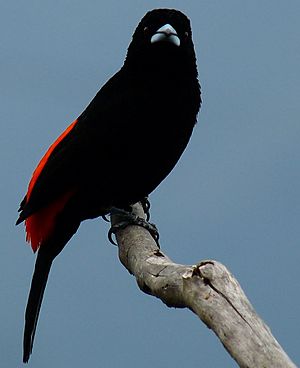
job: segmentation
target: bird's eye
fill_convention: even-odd
[[[149,27],[145,26],[147,27],[144,27],[143,31],[144,33],[148,33],[149,31]]]
[[[187,38],[189,37],[189,33],[187,31],[184,33],[184,37]]]

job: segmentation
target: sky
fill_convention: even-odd
[[[180,9],[191,19],[203,99],[197,125],[187,149],[174,170],[150,197],[152,208],[152,220],[159,227],[162,250],[174,261],[183,264],[194,264],[203,259],[215,259],[227,266],[239,281],[257,312],[264,320],[292,360],[299,366],[300,326],[299,264],[300,214],[300,119],[300,4],[299,0],[275,1],[202,0],[168,1],[117,0],[99,1],[6,1],[0,0],[0,105],[1,117],[0,154],[1,174],[0,321],[0,342],[1,366],[11,368],[21,367],[24,312],[35,258],[25,240],[23,225],[15,227],[18,205],[26,191],[31,174],[42,155],[56,137],[79,115],[103,84],[121,67],[135,27],[146,11],[154,8],[169,7]],[[57,368],[68,367],[153,367],[170,366],[237,367],[212,331],[188,310],[169,309],[158,300],[139,291],[134,279],[119,262],[116,248],[107,241],[108,225],[101,219],[83,222],[80,229],[54,263],[46,290],[29,367]]]

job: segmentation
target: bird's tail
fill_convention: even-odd
[[[43,253],[39,252],[37,256],[35,267],[30,290],[25,314],[25,324],[23,340],[23,362],[27,363],[32,352],[34,338],[39,314],[44,293],[53,259]]]

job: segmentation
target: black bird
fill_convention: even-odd
[[[171,9],[157,9],[149,12],[142,18],[133,35],[123,66],[100,90],[85,110],[50,147],[34,171],[27,193],[20,206],[20,214],[17,224],[25,220],[27,238],[34,251],[38,251],[35,267],[25,315],[25,320],[23,361],[28,362],[32,350],[37,321],[48,276],[53,260],[61,251],[76,231],[83,220],[98,217],[110,213],[112,208],[126,208],[150,194],[172,170],[186,147],[193,130],[201,103],[200,90],[197,74],[196,60],[189,18],[179,11]]]

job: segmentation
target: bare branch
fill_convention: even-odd
[[[119,249],[119,257],[122,263],[130,273],[134,275],[141,290],[160,299],[169,307],[188,308],[196,314],[210,328],[214,331],[226,349],[242,368],[292,368],[296,367],[283,350],[271,333],[269,329],[256,313],[237,281],[224,265],[216,261],[211,260],[203,261],[193,266],[180,265],[173,262],[164,254],[160,250],[157,244],[147,230],[139,226],[131,225],[122,230],[118,230],[116,237]],[[133,209],[136,215],[145,218],[141,204],[135,204]],[[112,216],[112,223],[116,224],[121,220],[118,216]]]

